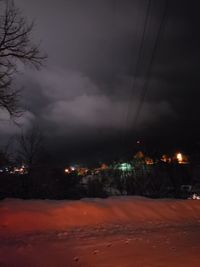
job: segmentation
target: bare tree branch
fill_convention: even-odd
[[[22,15],[19,9],[15,7],[13,0],[1,0],[0,3],[0,108],[7,110],[11,116],[16,117],[20,116],[22,114],[22,110],[20,107],[20,91],[13,88],[14,75],[17,73],[17,65],[19,61],[26,65],[31,65],[37,69],[38,69],[42,66],[46,56],[41,54],[39,45],[33,44],[31,40],[31,34],[33,30],[34,23],[27,23],[27,20]]]
[[[32,126],[32,128],[25,132],[22,131],[20,136],[18,136],[16,140],[17,140],[18,149],[17,153],[18,155],[18,159],[22,162],[26,164],[29,168],[29,170],[36,164],[42,151],[43,145],[43,138],[41,132],[37,126]]]

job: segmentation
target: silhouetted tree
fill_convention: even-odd
[[[13,138],[10,138],[5,145],[0,147],[0,166],[3,166],[11,164],[12,161],[13,163],[13,155],[11,149],[11,148],[13,144]]]
[[[14,4],[13,0],[0,0],[0,108],[8,111],[11,116],[17,116],[21,115],[22,110],[19,104],[20,94],[20,90],[13,88],[13,84],[14,76],[18,70],[18,63],[21,62],[24,64],[29,64],[37,68],[41,66],[43,61],[47,56],[40,54],[39,46],[32,43],[31,38],[31,34],[33,29],[34,23],[28,24],[26,19],[22,15],[20,11]]]
[[[38,162],[43,149],[43,138],[41,132],[37,126],[32,126],[28,131],[24,132],[22,131],[20,136],[17,137],[17,141],[18,149],[17,153],[18,155],[18,159],[29,167],[29,171],[32,170],[33,166]]]

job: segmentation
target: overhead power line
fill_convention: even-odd
[[[138,107],[136,111],[134,120],[133,124],[133,128],[136,132],[139,118],[144,103],[148,88],[149,84],[150,76],[151,78],[153,64],[156,56],[156,54],[161,37],[162,34],[164,30],[167,16],[168,2],[168,0],[165,0],[162,17],[161,20],[156,38],[153,48],[147,71],[146,77],[143,89],[142,90]]]
[[[141,42],[140,42],[138,54],[136,63],[135,68],[132,85],[131,86],[131,93],[128,106],[127,112],[125,120],[125,125],[128,125],[128,122],[131,108],[135,91],[136,89],[136,83],[139,72],[139,69],[141,60],[144,47],[146,31],[147,31],[147,28],[150,15],[151,4],[151,0],[148,0],[146,12],[145,16],[144,25],[141,38]]]

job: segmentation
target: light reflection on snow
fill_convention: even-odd
[[[196,200],[200,200],[200,196],[199,195],[194,193],[192,196],[192,199]]]

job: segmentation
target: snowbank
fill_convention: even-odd
[[[200,202],[192,200],[155,200],[143,198],[127,197],[116,197],[118,198],[98,199],[85,199],[78,201],[61,201],[39,200],[25,200],[7,199],[0,202],[0,233],[2,234],[37,231],[58,230],[74,227],[78,227],[102,224],[113,224],[128,223],[137,225],[159,223],[200,223]]]

